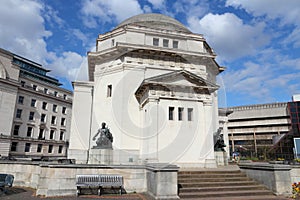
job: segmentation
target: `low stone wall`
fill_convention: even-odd
[[[115,174],[123,176],[124,182],[124,187],[127,193],[137,192],[138,193],[143,193],[148,192],[150,196],[156,199],[174,199],[178,198],[177,193],[177,177],[178,167],[174,165],[159,164],[137,165],[112,165],[108,166],[100,165],[66,164],[20,162],[0,161],[0,173],[6,173],[13,174],[15,177],[14,186],[23,186],[36,189],[36,194],[44,196],[57,196],[76,195],[76,175],[81,174]]]
[[[290,195],[292,191],[292,187],[291,186],[293,182],[299,182],[300,180],[300,167],[288,165],[280,164],[258,163],[254,162],[256,163],[243,163],[239,165],[240,169],[244,172],[251,178],[257,181],[266,186],[276,194],[279,195],[283,195],[288,196]]]

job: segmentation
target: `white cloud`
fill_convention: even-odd
[[[164,9],[166,5],[166,1],[164,0],[148,0],[148,2],[152,4],[152,6],[156,9]]]
[[[80,70],[85,67],[87,61],[85,56],[82,56],[74,52],[64,52],[61,56],[57,56],[54,52],[47,50],[47,46],[46,39],[52,36],[52,32],[45,29],[45,18],[48,21],[53,21],[59,25],[63,25],[63,21],[58,16],[58,12],[38,1],[30,0],[12,0],[8,1],[2,1],[0,8],[0,47],[31,60],[42,64],[46,68],[52,70],[51,75],[64,77],[71,81],[77,79]],[[87,39],[82,35],[80,31],[75,31],[75,35],[83,41]],[[87,77],[87,69],[86,71],[86,75],[80,74],[80,79],[83,79]],[[55,17],[51,20],[51,16]]]
[[[228,61],[242,57],[247,55],[251,55],[257,52],[261,48],[268,44],[270,38],[264,32],[265,23],[259,23],[251,25],[244,24],[242,20],[235,15],[231,13],[225,13],[220,15],[214,14],[209,13],[200,20],[194,17],[190,17],[188,21],[190,28],[192,31],[200,33],[204,35],[208,42],[215,50],[218,55],[220,60]]]
[[[240,8],[244,9],[249,13],[250,13],[256,17],[262,17],[267,19],[265,20],[273,20],[278,19],[280,23],[276,23],[276,26],[292,25],[296,26],[289,32],[292,33],[288,35],[286,40],[284,40],[284,44],[291,44],[296,48],[300,47],[300,35],[299,37],[300,29],[300,22],[299,18],[300,8],[300,1],[296,0],[287,0],[283,1],[279,0],[250,0],[252,1],[246,0],[226,0],[226,6],[232,6],[236,8]]]
[[[52,33],[46,30],[44,26],[44,20],[41,14],[43,7],[42,5],[34,1],[14,0],[9,1],[1,1],[0,12],[0,41],[1,47],[13,52],[17,53],[23,56],[36,61],[44,63],[44,59],[47,55],[46,45],[45,38],[50,37]]]
[[[116,22],[120,22],[134,15],[140,14],[144,12],[142,10],[140,5],[137,0],[127,0],[126,3],[122,3],[121,4],[119,0],[109,0],[111,1],[103,0],[84,0],[82,3],[82,7],[81,12],[83,15],[83,22],[86,26],[90,28],[94,28],[98,26],[99,24],[110,23],[116,21]]]

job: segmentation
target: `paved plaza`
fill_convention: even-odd
[[[0,199],[3,200],[36,200],[40,199],[45,200],[45,199],[54,200],[63,200],[84,199],[94,199],[111,200],[115,199],[126,200],[149,200],[150,198],[145,195],[141,194],[133,194],[113,195],[105,195],[101,196],[95,195],[82,195],[78,197],[74,196],[54,197],[48,197],[48,198],[40,196],[35,196],[35,192],[33,189],[20,187],[11,187],[13,188],[8,188],[7,195],[2,192],[0,192]]]

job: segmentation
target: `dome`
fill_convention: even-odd
[[[190,33],[192,32],[189,30],[182,24],[178,21],[172,18],[165,15],[152,13],[150,14],[143,14],[137,15],[127,19],[119,24],[116,28],[118,28],[126,25],[133,24],[147,27],[155,29],[163,29],[167,30],[183,32]]]

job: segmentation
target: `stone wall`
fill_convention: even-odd
[[[258,163],[244,163],[239,165],[240,169],[247,174],[247,176],[253,179],[266,186],[276,194],[279,195],[284,195],[288,196],[291,194],[292,190],[292,183],[296,182],[300,182],[300,167],[296,165],[295,166],[291,165],[278,164]]]
[[[76,195],[76,175],[81,174],[114,174],[123,176],[124,184],[124,188],[127,193],[137,192],[138,193],[143,193],[147,192],[156,199],[166,199],[177,198],[177,177],[178,167],[173,165],[162,165],[148,164],[147,166],[141,165],[112,165],[108,166],[100,165],[57,164],[53,163],[42,163],[22,162],[0,161],[0,173],[7,173],[15,176],[14,186],[30,187],[36,189],[36,195],[47,196],[55,196]],[[150,183],[154,185],[157,188],[150,187]],[[147,175],[151,172],[151,176]]]

